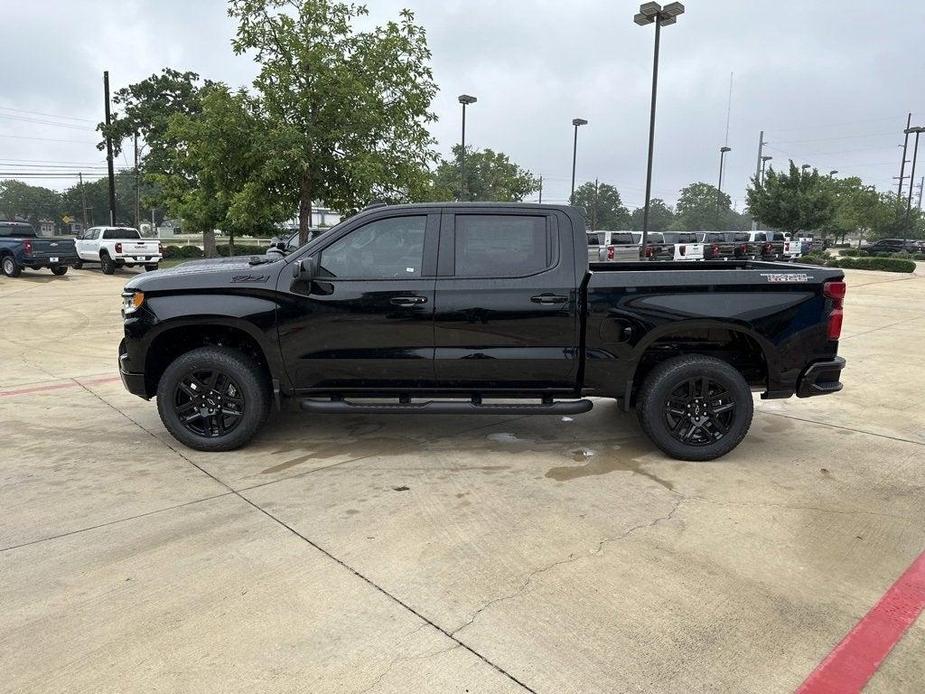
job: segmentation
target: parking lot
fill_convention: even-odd
[[[759,401],[749,437],[727,457],[704,464],[667,459],[643,438],[634,417],[601,399],[590,414],[569,417],[305,416],[294,411],[275,416],[252,445],[235,453],[207,454],[182,448],[164,430],[154,406],[123,391],[116,368],[121,287],[133,270],[106,277],[93,268],[53,278],[47,271],[0,279],[0,669],[3,691],[75,691],[636,692],[788,692],[796,689],[925,549],[925,375],[919,350],[925,342],[925,263],[914,276],[850,270],[841,353],[848,361],[843,394],[809,400]],[[925,621],[920,617],[879,667],[866,692],[921,692],[925,686]]]

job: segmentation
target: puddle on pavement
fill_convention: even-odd
[[[366,439],[358,439],[351,441],[332,441],[317,445],[312,449],[278,464],[264,469],[261,474],[270,474],[283,471],[309,461],[322,460],[328,460],[339,457],[346,459],[362,458],[373,455],[398,453],[417,443],[408,439],[381,437],[373,437]],[[283,455],[305,450],[299,448],[276,450],[271,455]]]
[[[555,467],[548,470],[545,477],[560,482],[564,482],[585,477],[601,475],[619,471],[626,471],[643,476],[670,490],[674,489],[673,483],[641,467],[645,464],[639,458],[652,452],[651,446],[641,439],[632,439],[622,444],[602,449],[579,449],[571,451],[572,459],[585,465]]]

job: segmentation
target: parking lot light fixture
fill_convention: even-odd
[[[648,2],[640,5],[639,13],[634,16],[634,21],[637,25],[644,26],[655,23],[655,34],[649,132],[647,168],[645,195],[640,252],[642,259],[646,257],[648,230],[648,223],[651,195],[651,183],[653,159],[659,51],[661,27],[675,23],[677,19],[684,11],[684,5],[679,2],[673,2],[663,7],[658,2]]]
[[[765,177],[765,168],[767,161],[773,160],[773,156],[769,155],[763,155],[761,158],[761,171],[759,184],[763,184]]]
[[[828,173],[830,177],[835,175],[840,172],[837,171],[839,170],[832,170]]]
[[[724,158],[726,153],[731,151],[732,148],[728,146],[722,146],[720,149],[720,164],[718,184],[717,188],[720,193],[722,192],[723,179],[724,165]]]
[[[801,170],[804,171],[808,170],[808,169],[812,168],[810,164],[804,164],[801,166]]]
[[[466,140],[465,136],[466,132],[466,107],[477,102],[477,98],[468,94],[463,94],[458,97],[459,102],[462,106],[462,126],[461,141],[460,174],[461,178],[460,185],[460,197],[464,200],[468,199],[468,195],[465,172]]]
[[[571,190],[569,200],[570,204],[574,204],[574,196],[576,173],[577,151],[577,141],[578,129],[580,126],[587,125],[588,121],[582,118],[575,118],[571,121],[574,127],[573,150],[573,155],[571,179]]]

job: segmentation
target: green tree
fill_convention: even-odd
[[[404,200],[421,194],[427,183],[427,167],[437,159],[427,124],[437,119],[430,107],[437,90],[429,64],[430,55],[424,30],[414,22],[413,13],[403,9],[399,20],[358,32],[352,23],[368,14],[366,7],[327,0],[231,0],[228,13],[239,22],[232,46],[236,54],[251,52],[260,69],[254,84],[267,125],[266,146],[270,155],[261,176],[280,201],[298,208],[301,241],[307,240],[313,200],[322,200],[339,211],[354,210],[373,199]]]
[[[0,184],[0,213],[8,219],[22,218],[28,221],[35,226],[42,219],[49,219],[61,224],[61,204],[60,195],[55,191],[39,186],[33,186],[17,180],[2,180]]]
[[[662,199],[656,198],[650,200],[650,205],[648,221],[648,231],[664,231],[670,228],[674,220],[674,212],[670,206],[666,205]],[[643,223],[644,207],[634,209],[630,217],[630,230],[642,231]]]
[[[233,251],[235,233],[270,226],[287,218],[292,208],[271,199],[273,189],[260,177],[266,174],[269,155],[262,139],[266,129],[261,119],[261,104],[242,90],[233,93],[224,84],[214,83],[203,89],[201,96],[201,110],[194,114],[176,114],[171,118],[166,135],[167,139],[182,143],[171,155],[167,163],[167,172],[154,174],[154,178],[162,187],[168,207],[178,211],[188,225],[204,233],[220,228],[228,232],[230,246]]]
[[[453,147],[453,159],[441,161],[432,175],[428,187],[420,191],[418,199],[428,201],[466,200],[471,201],[494,201],[511,202],[522,201],[524,197],[538,189],[540,181],[533,174],[511,161],[506,154],[489,149],[475,150],[467,147],[465,161],[466,190],[464,196],[461,181],[461,144]]]
[[[754,177],[747,192],[748,208],[754,218],[773,228],[793,233],[803,230],[812,231],[830,227],[836,213],[835,197],[827,181],[822,178],[814,168],[812,172],[798,169],[791,160],[788,174],[770,168],[763,184]]]
[[[679,198],[675,208],[675,217],[670,229],[691,231],[704,230],[723,230],[733,227],[734,223],[730,196],[719,191],[717,187],[703,182],[697,182],[684,187],[680,192]]]
[[[623,204],[618,191],[614,186],[596,181],[586,182],[576,189],[573,196],[572,204],[584,210],[586,222],[590,230],[604,229],[615,230],[626,229],[630,223],[630,216],[628,210]]]

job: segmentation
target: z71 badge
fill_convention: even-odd
[[[803,273],[761,273],[761,276],[765,277],[769,283],[804,283],[812,280],[814,276]]]

